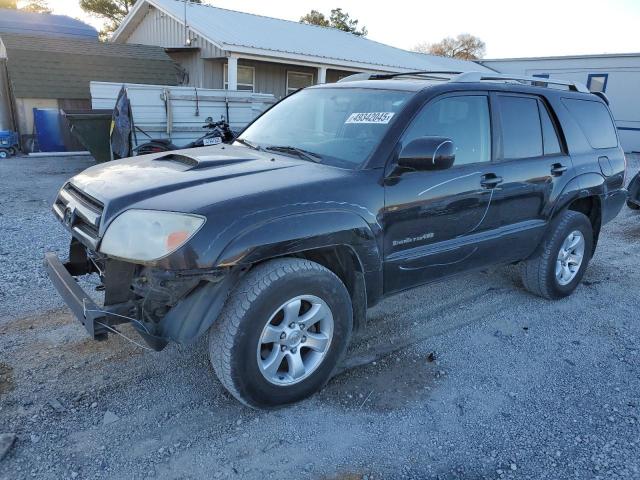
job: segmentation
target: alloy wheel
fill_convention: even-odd
[[[565,239],[561,247],[557,257],[555,273],[557,281],[560,285],[564,286],[572,282],[580,269],[584,258],[585,248],[585,240],[583,235],[580,231],[576,230],[570,233]]]
[[[333,335],[334,321],[331,309],[322,299],[312,295],[302,295],[289,300],[282,305],[271,315],[261,334],[257,348],[257,359],[260,370],[265,379],[271,383],[281,386],[293,385],[309,377],[321,364],[329,351]]]

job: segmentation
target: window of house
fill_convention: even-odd
[[[537,74],[533,74],[532,76],[536,78],[548,79],[549,78],[549,74],[545,73],[541,73]],[[547,82],[533,82],[533,85],[536,86],[546,87],[548,86]]]
[[[587,87],[591,92],[605,92],[607,84],[608,78],[608,74],[591,74],[588,76]]]
[[[237,90],[249,91],[254,92],[255,90],[255,68],[250,66],[238,65],[237,70]],[[228,65],[224,63],[224,88],[228,90]]]
[[[543,155],[543,141],[538,102],[535,98],[511,96],[498,96],[504,159],[514,159],[538,157]]]
[[[434,136],[445,137],[453,140],[456,149],[455,166],[483,162],[489,162],[491,158],[491,144],[490,121],[488,97],[479,95],[447,97],[427,104],[414,119],[405,134],[403,140],[403,145],[406,145],[416,138],[424,136]]]
[[[314,78],[312,73],[297,72],[293,71],[287,71],[287,77],[286,94],[288,95],[300,89],[313,85]]]

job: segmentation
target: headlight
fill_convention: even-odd
[[[181,247],[200,229],[205,222],[205,218],[195,215],[173,212],[131,209],[121,214],[110,224],[105,233],[99,249],[100,252],[117,258],[143,262],[157,260],[168,255]]]

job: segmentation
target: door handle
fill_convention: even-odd
[[[556,176],[560,176],[568,170],[568,167],[558,163],[557,163],[553,165],[552,166],[551,171],[552,175]]]
[[[482,187],[490,189],[494,188],[498,185],[503,182],[503,178],[494,174],[490,173],[490,174],[483,175],[480,182]]]

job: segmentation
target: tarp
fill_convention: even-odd
[[[110,135],[111,141],[111,149],[114,159],[125,158],[131,156],[131,139],[133,126],[132,125],[132,115],[130,103],[125,86],[122,86],[120,91],[113,111]]]

